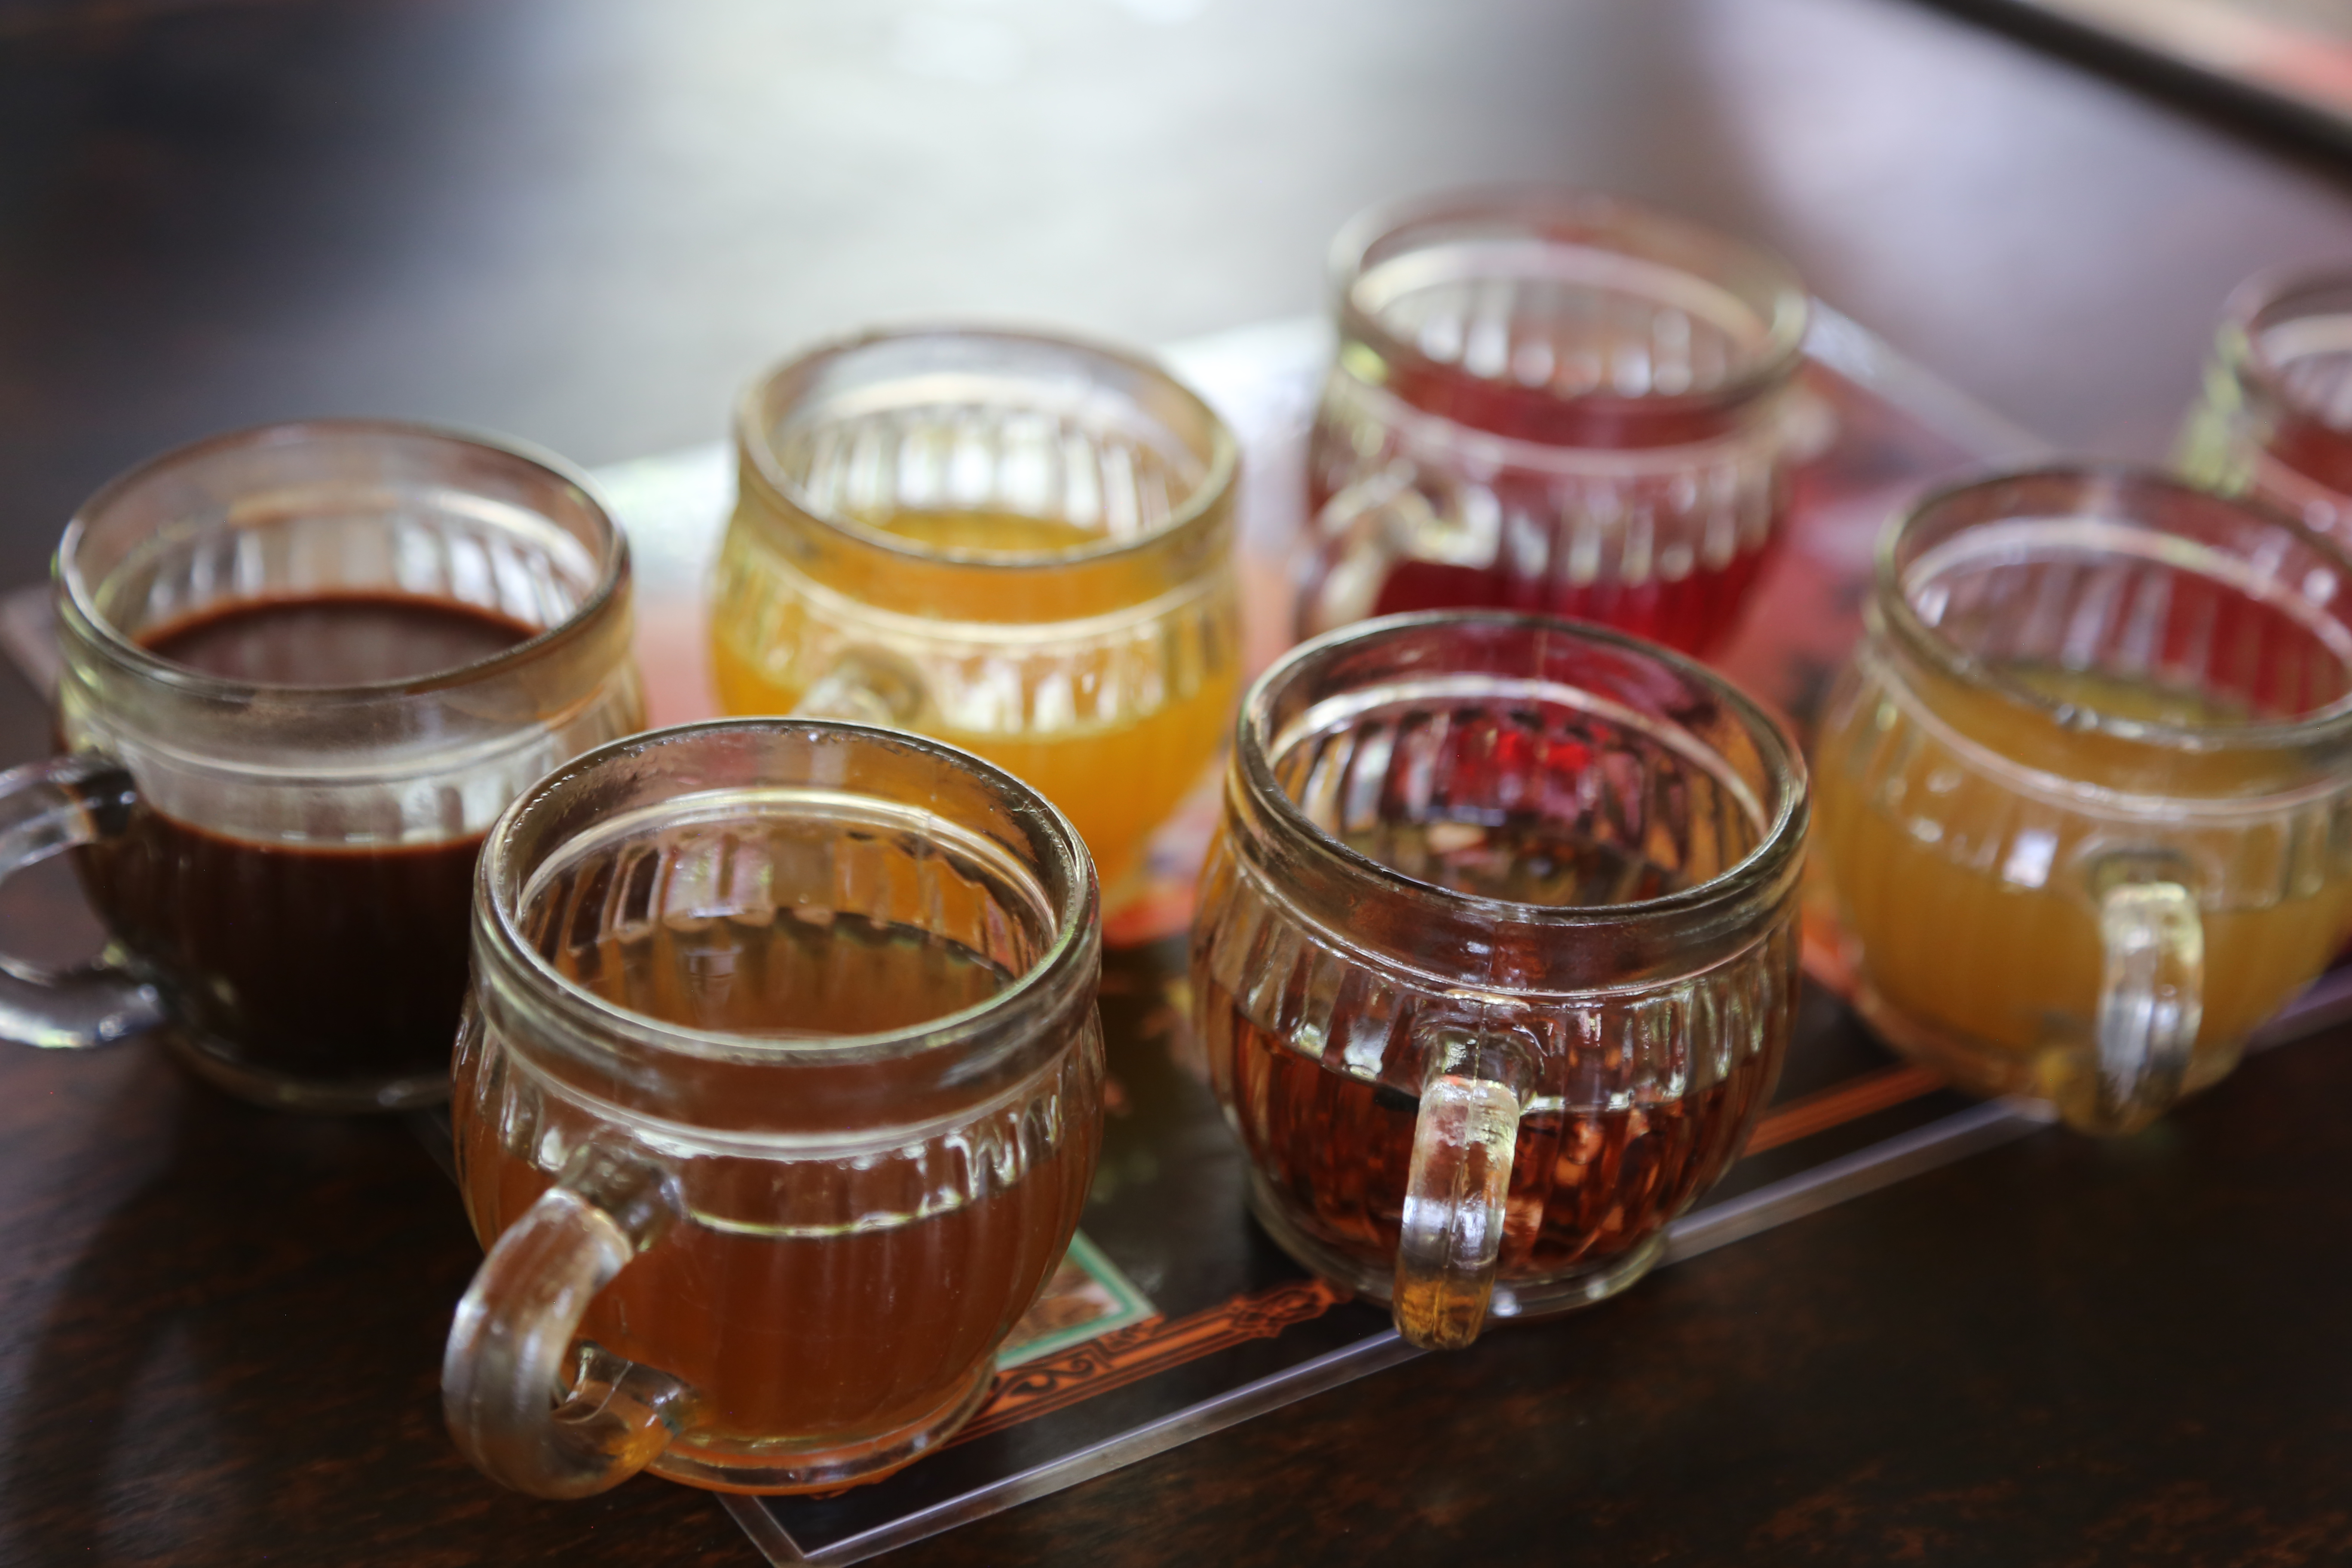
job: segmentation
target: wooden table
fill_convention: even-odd
[[[1550,175],[1641,194],[1780,244],[1827,298],[2018,420],[2073,447],[2153,457],[2189,395],[2220,297],[2257,265],[2352,252],[2345,172],[1901,0],[1650,0],[1625,5],[1353,0],[784,4],[765,0],[321,0],[186,6],[0,1],[0,584],[30,579],[74,502],[122,464],[210,428],[324,410],[427,416],[505,428],[593,464],[716,436],[736,385],[809,336],[878,318],[982,312],[1151,342],[1314,307],[1324,241],[1348,211],[1383,193],[1475,177]],[[2279,1049],[2140,1138],[2099,1144],[2051,1131],[1681,1266],[1587,1315],[1394,1370],[900,1553],[904,1563],[1805,1562],[2308,1563],[2352,1554],[2352,1182],[2341,1155],[2352,1061],[2342,1035]],[[444,1181],[400,1126],[293,1119],[230,1104],[135,1047],[81,1057],[0,1054],[0,1562],[747,1564],[749,1545],[707,1497],[650,1480],[578,1505],[528,1502],[476,1478],[439,1430],[437,1348],[477,1252]],[[0,889],[0,938],[18,952],[72,950],[72,891],[51,876]],[[0,677],[0,762],[44,749],[38,706]]]

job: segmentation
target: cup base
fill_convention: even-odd
[[[1554,1316],[1599,1302],[1627,1289],[1653,1269],[1664,1249],[1666,1237],[1663,1227],[1630,1251],[1599,1265],[1541,1279],[1512,1279],[1497,1278],[1487,1310],[1488,1320],[1529,1320]],[[1317,1274],[1384,1306],[1392,1304],[1393,1271],[1341,1252],[1309,1236],[1288,1219],[1256,1172],[1251,1172],[1248,1205],[1262,1228],[1297,1261]]]
[[[1985,1099],[2021,1099],[2047,1105],[2068,1125],[2095,1133],[2131,1130],[2105,1127],[2085,1102],[2095,1071],[2086,1047],[2058,1041],[2022,1052],[1916,1020],[1893,1005],[1873,985],[1865,971],[1858,974],[1851,1002],[1871,1032],[1892,1050],[1932,1072],[1958,1091]],[[2181,1099],[2208,1088],[2232,1070],[2242,1056],[2242,1039],[2199,1046],[2190,1056],[2179,1092]]]
[[[225,1042],[183,1026],[167,1028],[162,1035],[174,1055],[201,1079],[238,1098],[269,1108],[314,1114],[352,1114],[402,1111],[445,1102],[451,1095],[448,1069],[387,1078],[326,1081],[298,1078],[252,1065]]]
[[[761,1495],[835,1491],[881,1479],[945,1445],[978,1410],[993,1385],[993,1359],[983,1361],[937,1410],[905,1426],[854,1445],[792,1451],[780,1445],[730,1451],[682,1443],[667,1449],[647,1467],[648,1472],[679,1483],[709,1490]]]

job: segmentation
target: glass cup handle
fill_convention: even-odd
[[[0,879],[68,849],[101,841],[125,830],[136,787],[121,764],[101,754],[83,752],[0,773]],[[19,961],[0,960],[0,1038],[41,1047],[75,1048],[110,1043],[152,1029],[166,1020],[160,994],[105,959],[70,971],[51,973]]]
[[[2067,1121],[2082,1130],[2100,1133],[2124,1133],[2149,1124],[2178,1098],[2201,1021],[2204,957],[2203,933],[2190,870],[2179,856],[2162,853],[2107,855],[2091,868],[2105,961],[2096,1016],[2095,1070],[2060,1107]]]
[[[1422,485],[1420,469],[1402,458],[1335,493],[1317,517],[1299,602],[1298,630],[1302,636],[1316,635],[1372,616],[1393,571],[1410,561],[1484,572],[1495,566],[1502,538],[1502,511],[1488,491],[1473,484],[1459,487],[1447,513],[1442,513]]]
[[[576,1151],[558,1180],[493,1246],[457,1310],[445,1353],[442,1378],[446,1420],[459,1448],[485,1475],[516,1490],[545,1499],[578,1498],[608,1489],[646,1468],[694,1416],[695,1393],[678,1379],[585,1343],[571,1367],[572,1343],[592,1299],[635,1258],[658,1243],[682,1209],[674,1177],[656,1165],[592,1142]]]
[[[793,716],[840,719],[895,728],[908,727],[923,707],[924,690],[920,676],[906,658],[874,647],[855,647],[845,653],[826,673],[807,688],[793,710]]]
[[[1414,472],[1409,464],[1392,463],[1334,493],[1313,521],[1297,616],[1299,636],[1311,637],[1371,616],[1391,572],[1411,553],[1410,542],[1437,527],[1433,514],[1413,483]]]
[[[1392,1319],[1402,1338],[1423,1349],[1459,1349],[1473,1342],[1483,1327],[1496,1277],[1524,1088],[1532,1077],[1533,1053],[1521,1037],[1442,1032],[1428,1044],[1393,1283]]]

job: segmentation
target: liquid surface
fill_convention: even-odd
[[[709,1030],[787,1039],[865,1035],[919,1026],[980,1004],[1008,986],[1013,978],[981,954],[918,928],[844,916],[819,922],[781,913],[763,924],[724,920],[657,923],[643,934],[548,951],[561,973],[608,1001],[662,1021]]]
[[[1007,556],[1059,553],[1103,545],[1108,537],[1103,531],[1060,521],[1004,512],[956,510],[950,511],[901,511],[867,521],[868,527],[943,552]]]
[[[2084,857],[2097,853],[2097,827],[2015,795],[1997,775],[1963,769],[1941,745],[1914,745],[1901,719],[1883,731],[1872,703],[1825,731],[1818,746],[1813,849],[1836,894],[1843,921],[1862,944],[1864,973],[1874,991],[1905,1017],[2013,1062],[2021,1076],[2042,1054],[2076,1049],[2090,1037],[2105,963]],[[2207,872],[2242,880],[2203,891],[2204,994],[2199,1054],[2217,1060],[2321,969],[2340,943],[2352,913],[2352,880],[2337,873],[2288,875],[2292,845],[2268,830],[2211,861]],[[2128,788],[2163,779],[2178,799],[2258,795],[2291,783],[2274,754],[2217,752],[2157,757],[2101,733],[2060,731],[2047,719],[1982,693],[1938,694],[1936,715],[1997,753],[2069,776]],[[2110,676],[2040,668],[2005,672],[2045,695],[2118,716],[2191,723],[2229,722],[2244,711],[2233,702]],[[2147,826],[2132,830],[2149,847],[2189,843],[2185,829]],[[2028,1075],[1993,1087],[2040,1093]]]
[[[2189,749],[2160,740],[2134,739],[2077,720],[2062,725],[2055,716],[2024,709],[1998,690],[1939,679],[1922,688],[1922,699],[1942,722],[2005,759],[2057,776],[2124,792],[2184,800],[2259,795],[2293,787],[2311,776],[2307,760],[2290,747]],[[2002,679],[2083,715],[2213,732],[2224,742],[2229,731],[2266,717],[2240,698],[2140,678],[2011,662],[1998,667]],[[2290,713],[2304,710],[2304,703],[2281,704]]]
[[[1685,885],[1685,879],[1623,848],[1570,834],[1544,822],[1485,824],[1444,821],[1433,823],[1381,823],[1343,835],[1343,841],[1367,857],[1415,879],[1475,896],[1517,903],[1559,907],[1613,905],[1665,896]]]
[[[487,610],[446,600],[374,595],[342,595],[234,604],[148,631],[139,641],[160,658],[224,679],[262,684],[327,687],[411,679],[455,669],[504,651],[537,634],[536,629]]]
[[[2001,672],[2010,681],[2048,700],[2109,717],[2179,727],[2216,728],[2249,722],[2255,717],[2244,703],[2214,693],[2109,674],[2104,671],[2069,669],[2039,665],[2006,666]]]
[[[79,867],[94,906],[144,967],[173,993],[179,1016],[212,1038],[212,1048],[266,1072],[320,1083],[361,1082],[445,1073],[467,975],[467,916],[479,836],[417,846],[367,847],[257,842],[216,833],[137,805],[123,833],[78,851]],[[467,605],[436,600],[353,596],[237,604],[151,631],[142,642],[158,656],[228,679],[318,687],[405,679],[443,670],[501,651],[533,635],[530,628]]]

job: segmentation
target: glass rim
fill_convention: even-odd
[[[486,836],[476,872],[473,922],[508,968],[536,988],[529,1005],[541,1007],[552,996],[571,1025],[607,1047],[617,1039],[638,1052],[752,1067],[835,1067],[886,1060],[976,1045],[1011,1013],[1056,1006],[1099,946],[1099,889],[1090,856],[1073,825],[1050,801],[1011,773],[959,747],[908,731],[847,721],[772,716],[710,719],[624,736],[573,758],[534,783],[506,807]],[[786,733],[813,731],[903,748],[977,777],[1003,800],[1041,813],[1066,885],[1058,890],[1034,868],[1022,868],[1038,882],[1055,926],[1051,942],[1029,966],[992,996],[916,1025],[863,1034],[788,1038],[676,1024],[611,1002],[564,976],[520,931],[520,900],[530,879],[513,865],[514,840],[524,816],[535,809],[560,810],[564,795],[589,787],[592,775],[617,760],[730,732]]]
[[[592,477],[569,460],[528,442],[484,431],[428,422],[368,417],[322,417],[246,426],[199,438],[149,458],[110,479],[75,509],[52,557],[51,579],[63,620],[121,670],[145,682],[198,699],[228,700],[266,694],[276,704],[333,707],[434,695],[500,678],[578,638],[618,598],[631,574],[627,538]],[[399,679],[317,685],[240,679],[219,676],[164,658],[126,634],[96,605],[96,589],[80,570],[77,551],[105,511],[147,483],[182,464],[238,448],[294,446],[321,435],[342,437],[390,437],[489,452],[521,464],[577,492],[604,536],[592,588],[568,616],[509,647],[445,669]]]
[[[2328,428],[2352,434],[2352,429],[2330,423],[2309,411],[2284,383],[2284,367],[2270,359],[2262,340],[2265,316],[2293,309],[2302,297],[2329,290],[2341,291],[2352,306],[2352,263],[2274,267],[2257,271],[2232,289],[2223,303],[2219,347],[2221,354],[2242,383],[2278,406]]]
[[[1449,222],[1503,224],[1553,220],[1654,234],[1723,252],[1734,264],[1748,266],[1768,281],[1769,309],[1759,312],[1765,335],[1741,372],[1708,390],[1631,396],[1597,390],[1560,399],[1595,408],[1619,407],[1662,415],[1723,409],[1754,400],[1787,382],[1801,363],[1812,303],[1795,268],[1774,249],[1633,198],[1572,185],[1525,181],[1440,189],[1387,200],[1358,212],[1335,235],[1328,259],[1328,288],[1343,337],[1369,342],[1381,358],[1429,372],[1461,374],[1457,366],[1433,359],[1389,330],[1357,300],[1357,289],[1374,247],[1420,228]]]
[[[2066,730],[2093,731],[2126,742],[2180,752],[2284,748],[2352,735],[2352,688],[2332,703],[2290,719],[2202,724],[2127,718],[2049,696],[2002,674],[1998,667],[1958,648],[1920,616],[1905,589],[1899,552],[1915,532],[1939,520],[1943,512],[2004,486],[2038,480],[2069,484],[2082,490],[2100,489],[2125,500],[2155,494],[2239,516],[2284,534],[2330,564],[2352,589],[2352,556],[2320,534],[2252,497],[2223,497],[2158,470],[2129,463],[2053,463],[1997,471],[1939,486],[1889,521],[1875,544],[1871,615],[1891,631],[1898,647],[1938,674],[1973,689],[1987,690]],[[2131,510],[2116,508],[2106,514],[2113,521],[2160,534],[2164,531]]]
[[[1546,615],[1500,610],[1437,610],[1406,613],[1351,623],[1293,647],[1253,683],[1243,700],[1234,729],[1234,764],[1256,801],[1291,837],[1354,876],[1393,894],[1425,899],[1489,923],[1569,930],[1684,919],[1753,897],[1778,879],[1802,847],[1810,813],[1810,780],[1801,752],[1779,722],[1726,678],[1691,658],[1613,628]],[[1778,800],[1759,801],[1765,810],[1754,845],[1737,860],[1700,882],[1654,898],[1609,904],[1540,904],[1493,898],[1453,889],[1407,875],[1350,847],[1317,825],[1275,779],[1267,749],[1273,737],[1266,719],[1284,685],[1302,678],[1311,665],[1349,646],[1424,627],[1452,625],[1517,627],[1601,647],[1651,662],[1701,688],[1724,705],[1758,746]]]
[[[1152,355],[1085,336],[1048,330],[972,322],[938,321],[881,327],[823,340],[764,371],[737,399],[735,442],[744,470],[789,510],[854,544],[928,564],[1003,573],[1034,573],[1111,562],[1160,548],[1213,517],[1232,494],[1239,468],[1240,447],[1225,421],[1208,402]],[[1199,412],[1211,434],[1211,451],[1192,491],[1159,523],[1132,536],[1058,551],[997,552],[939,547],[891,533],[814,503],[802,486],[783,472],[775,449],[772,423],[763,417],[772,393],[790,379],[866,348],[931,339],[1008,342],[1098,358],[1152,380]]]

